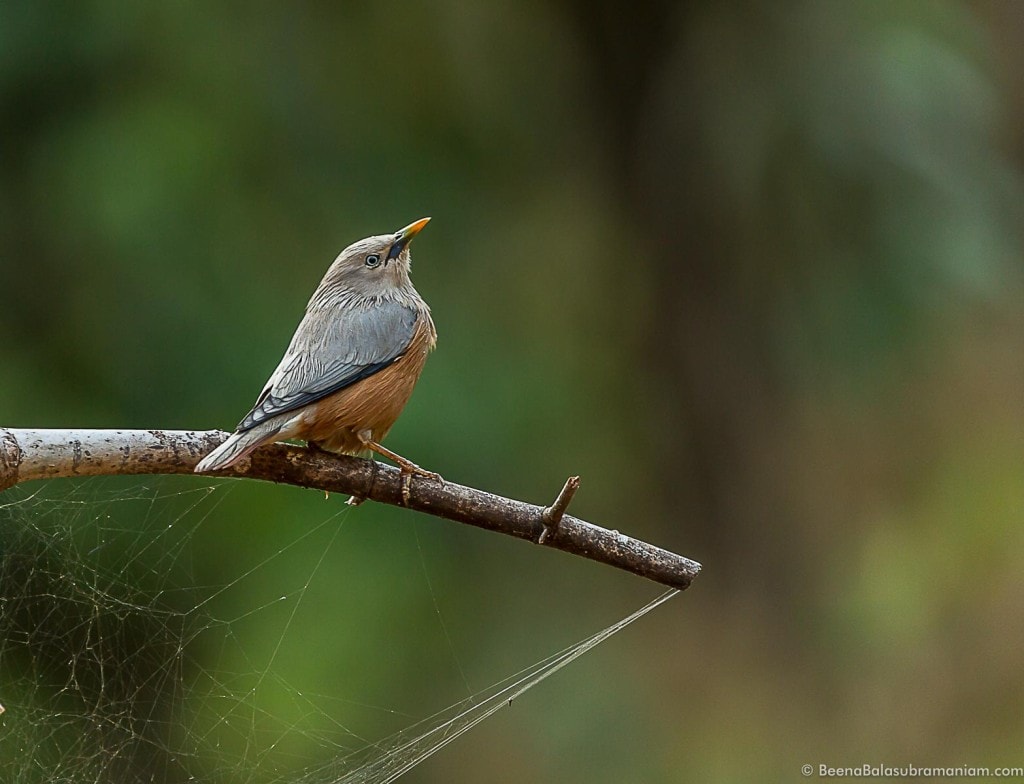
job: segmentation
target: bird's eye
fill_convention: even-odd
[[[365,265],[370,268],[374,268],[378,266],[381,260],[379,255],[375,254],[371,254],[366,257],[365,261]]]

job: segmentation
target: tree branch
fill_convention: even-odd
[[[502,533],[575,554],[625,570],[677,589],[686,589],[702,568],[697,562],[564,513],[579,483],[578,477],[571,477],[557,498],[548,508],[529,504],[449,482],[411,476],[405,495],[400,470],[377,462],[349,456],[337,456],[281,443],[260,448],[248,460],[212,475],[264,480],[350,495],[399,506]],[[189,474],[202,457],[221,443],[229,434],[216,431],[0,429],[0,491],[28,480],[78,476],[160,474]]]

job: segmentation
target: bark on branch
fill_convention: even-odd
[[[355,496],[412,509],[509,535],[612,565],[674,588],[685,589],[700,571],[700,563],[564,513],[580,481],[571,476],[556,500],[545,508],[448,482],[413,476],[404,489],[401,472],[387,465],[355,457],[337,456],[285,444],[273,444],[257,450],[250,459],[214,475],[265,480]],[[229,434],[219,431],[117,430],[68,430],[0,428],[0,491],[28,480],[78,476],[158,474],[190,474],[201,458],[221,443]]]

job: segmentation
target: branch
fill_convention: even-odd
[[[527,540],[614,566],[677,589],[686,589],[702,568],[697,562],[564,513],[579,483],[578,477],[571,477],[551,507],[540,507],[449,482],[412,476],[403,493],[403,477],[399,470],[371,460],[333,455],[281,443],[264,446],[237,466],[217,472],[217,476],[257,479],[346,494],[408,508]],[[229,435],[219,431],[0,429],[0,491],[29,480],[78,476],[161,474],[190,474],[201,458],[221,443]]]

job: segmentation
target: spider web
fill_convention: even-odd
[[[473,692],[452,649],[467,696],[423,720],[406,710],[306,690],[289,683],[275,664],[292,631],[296,612],[343,528],[348,506],[239,568],[228,581],[210,582],[196,562],[208,517],[230,494],[233,483],[177,489],[173,481],[151,486],[96,479],[78,483],[66,480],[0,494],[0,780],[14,784],[41,782],[93,783],[164,782],[347,784],[390,782],[592,648],[678,592],[670,591],[615,624],[486,688]],[[270,567],[299,555],[303,577],[283,592]],[[270,613],[281,620],[279,637],[254,645],[252,622]],[[445,637],[452,645],[428,578],[427,585]]]

